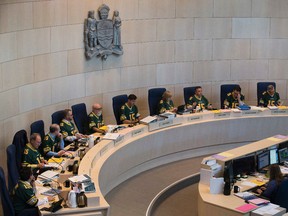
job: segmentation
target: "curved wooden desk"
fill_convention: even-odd
[[[124,181],[144,171],[163,164],[187,158],[215,153],[240,146],[244,144],[258,140],[277,134],[286,134],[288,115],[284,113],[271,114],[271,110],[269,110],[253,115],[253,113],[243,114],[236,113],[229,116],[208,112],[177,117],[181,124],[149,132],[147,125],[139,125],[135,127],[126,129],[126,135],[119,141],[103,140],[91,149],[82,160],[79,169],[79,174],[90,174],[95,183],[96,189],[96,194],[87,194],[88,199],[94,197],[99,198],[99,206],[106,210],[107,215],[109,215],[109,205],[105,200],[104,196],[115,187]]]

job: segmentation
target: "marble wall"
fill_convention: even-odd
[[[219,107],[220,96],[220,85],[226,83],[239,83],[242,87],[249,104],[256,104],[256,82],[261,81],[276,81],[278,90],[287,105],[288,55],[288,0],[105,0],[0,0],[0,143],[1,153],[0,165],[6,167],[6,147],[11,143],[14,133],[21,129],[25,129],[30,133],[29,127],[34,120],[44,119],[46,130],[51,122],[51,114],[55,111],[69,107],[75,103],[85,102],[90,113],[90,107],[95,101],[103,104],[106,123],[114,123],[111,97],[124,93],[134,93],[139,97],[138,106],[143,115],[148,115],[147,89],[154,87],[165,87],[173,92],[175,105],[183,104],[183,86],[203,85],[204,93],[214,105]],[[122,20],[122,38],[125,54],[120,57],[110,56],[105,62],[95,58],[88,61],[84,58],[83,29],[83,22],[87,15],[88,10],[96,10],[103,3],[109,5],[112,11],[118,9]]]

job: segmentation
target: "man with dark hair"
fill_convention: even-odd
[[[73,142],[75,140],[80,139],[84,137],[86,137],[85,136],[78,132],[74,125],[73,121],[72,123],[73,117],[72,110],[70,109],[65,109],[64,112],[64,119],[61,120],[60,126],[61,132],[63,135],[64,140],[69,143]]]
[[[236,87],[234,87],[232,92],[228,93],[225,100],[224,101],[224,107],[225,109],[230,108],[235,108],[239,106],[240,105],[241,107],[244,103],[244,95],[241,94],[241,88],[238,84]]]
[[[106,131],[100,128],[104,126],[104,122],[102,112],[102,106],[100,104],[96,103],[97,104],[93,104],[92,108],[92,112],[88,115],[89,122],[89,126],[90,132],[91,134],[97,132],[101,133],[105,133]]]
[[[24,167],[39,168],[44,168],[45,164],[47,164],[47,161],[43,158],[38,150],[38,149],[41,144],[41,138],[40,134],[36,133],[33,133],[30,137],[30,143],[27,143],[24,149],[22,161],[22,166]]]
[[[65,155],[64,147],[64,143],[62,134],[60,133],[60,129],[59,125],[55,124],[52,124],[49,129],[49,133],[45,135],[42,145],[45,158],[49,158],[53,156],[62,156],[64,153]]]
[[[191,108],[195,109],[198,105],[199,109],[199,110],[210,109],[212,109],[211,103],[210,105],[208,101],[206,98],[202,93],[202,87],[199,86],[195,88],[195,94],[189,98],[188,103],[186,105],[187,108]]]
[[[27,167],[23,167],[20,171],[20,179],[14,189],[12,193],[12,195],[13,205],[15,210],[16,216],[38,216],[39,214],[38,206],[42,205],[54,200],[54,198],[49,196],[42,199],[38,199],[35,194],[36,189],[35,184],[35,179],[32,173],[32,172],[31,168]]]
[[[138,109],[136,105],[135,104],[137,99],[136,95],[132,94],[131,93],[128,97],[128,101],[121,107],[121,114],[120,119],[122,123],[127,124],[134,124],[138,123],[140,118],[140,114],[138,113]]]
[[[259,102],[261,107],[262,106],[266,107],[269,106],[277,106],[281,105],[280,97],[278,92],[276,92],[274,87],[273,85],[269,85],[267,88],[267,91],[264,91],[261,98]]]

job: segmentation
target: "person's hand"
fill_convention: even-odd
[[[58,138],[63,139],[63,136],[60,132],[58,135]]]
[[[257,189],[256,191],[259,195],[260,194],[263,192],[261,189]]]
[[[61,150],[56,154],[61,157],[64,153],[65,155],[65,151],[63,150]]]
[[[241,97],[241,96],[240,92],[237,96],[238,101],[240,101]]]
[[[266,187],[262,186],[260,189],[263,191],[266,190]]]
[[[82,138],[82,134],[78,133],[75,135],[77,139],[81,139]]]
[[[53,196],[47,196],[49,202],[53,202],[55,199]]]
[[[212,109],[212,105],[210,103],[207,107],[208,110],[211,110]]]
[[[38,168],[44,168],[45,166],[45,164],[43,163],[39,163],[38,166]]]

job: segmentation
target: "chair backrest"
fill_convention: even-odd
[[[190,97],[193,96],[194,96],[196,88],[201,86],[194,86],[192,87],[187,87],[183,88],[184,92],[184,98],[185,104],[187,104]]]
[[[19,172],[22,166],[22,157],[25,146],[28,142],[27,133],[25,130],[21,130],[17,132],[16,132],[14,136],[12,144],[15,145],[16,149],[16,153],[15,158],[16,156],[16,162],[18,170]]]
[[[287,194],[288,188],[288,179],[285,179],[280,185],[275,195],[275,198],[274,203],[278,205],[280,205],[280,207],[286,208],[286,212],[288,209],[288,198]]]
[[[224,101],[227,96],[228,93],[232,92],[235,87],[240,85],[236,84],[223,84],[225,85],[221,85],[220,96],[221,107],[223,110],[224,106]]]
[[[158,112],[158,108],[159,102],[161,99],[163,94],[166,90],[166,88],[153,88],[148,90],[148,101],[150,114],[151,116],[159,114]]]
[[[85,103],[82,103],[74,105],[71,107],[72,109],[74,121],[77,127],[79,132],[83,134],[87,134],[88,132],[88,119],[86,107]]]
[[[4,215],[5,216],[14,216],[15,214],[11,199],[10,198],[9,193],[6,186],[6,182],[4,172],[1,166],[0,168],[0,187],[1,199],[2,207]]]
[[[34,122],[30,125],[30,130],[31,130],[30,134],[32,135],[34,133],[39,133],[41,137],[42,141],[43,140],[45,135],[44,122],[43,120],[39,120]]]
[[[64,117],[64,110],[61,110],[59,111],[54,112],[51,116],[52,118],[52,124],[60,124],[60,123]]]
[[[17,183],[19,179],[19,173],[16,162],[16,146],[12,144],[8,146],[6,150],[7,156],[7,161],[8,179],[8,188],[9,192],[12,192],[13,189]]]
[[[120,110],[122,105],[123,105],[128,101],[128,97],[125,93],[124,95],[119,95],[112,98],[112,102],[113,110],[116,121],[118,125],[123,123],[120,120],[121,111]]]
[[[257,85],[257,103],[259,107],[259,102],[262,96],[263,92],[267,90],[267,88],[269,85],[273,85],[275,89],[276,92],[276,83],[274,82],[258,82]]]

